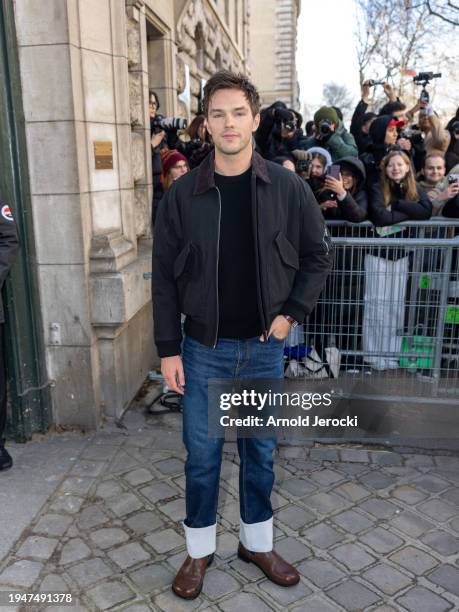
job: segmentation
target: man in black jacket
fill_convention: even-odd
[[[211,378],[283,378],[283,345],[289,329],[312,311],[332,265],[331,245],[320,211],[307,185],[293,173],[260,157],[252,148],[253,134],[259,125],[259,96],[255,88],[244,76],[221,70],[207,81],[203,104],[208,129],[216,148],[196,169],[174,182],[159,205],[153,248],[152,279],[155,337],[163,375],[170,388],[184,395],[183,420],[183,438],[188,454],[185,468],[186,482],[186,517],[184,524],[188,554],[173,583],[174,593],[190,600],[199,594],[207,565],[211,563],[216,546],[216,517],[223,439],[210,438],[207,431],[208,383]],[[240,462],[240,540],[238,555],[246,561],[256,563],[273,582],[285,586],[296,584],[300,575],[273,550],[273,528],[270,496],[274,480],[272,455],[277,441],[271,438],[238,438]],[[182,346],[181,313],[185,314],[185,338]]]
[[[0,200],[0,292],[12,265],[18,248],[18,239],[16,226],[12,214],[8,205]],[[6,423],[6,383],[4,351],[4,316],[2,300],[0,295],[0,471],[10,468],[12,465],[12,459],[4,446],[4,441],[3,436]]]

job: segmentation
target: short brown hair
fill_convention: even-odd
[[[250,81],[247,76],[240,73],[236,74],[226,70],[221,70],[210,77],[204,88],[204,95],[202,104],[204,116],[208,116],[210,102],[212,97],[218,90],[225,89],[233,89],[240,90],[245,94],[251,109],[253,117],[259,113],[261,104],[259,94],[257,89]]]
[[[445,164],[445,156],[443,152],[439,150],[432,150],[432,151],[428,153],[425,157],[423,167],[425,167],[428,160],[434,158],[441,158]]]

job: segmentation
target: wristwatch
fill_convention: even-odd
[[[289,315],[282,315],[289,323],[292,329],[299,325],[298,321],[297,321],[292,317]]]

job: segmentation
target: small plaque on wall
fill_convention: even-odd
[[[96,170],[113,169],[113,158],[112,141],[94,141],[95,167]]]

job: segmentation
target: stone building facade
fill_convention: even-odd
[[[32,228],[28,239],[35,258],[28,260],[38,285],[40,325],[39,337],[50,395],[52,424],[94,429],[107,417],[116,418],[126,409],[150,370],[158,362],[153,343],[150,283],[143,277],[151,268],[151,237],[150,220],[152,193],[148,88],[157,90],[163,115],[179,115],[191,118],[197,110],[203,81],[220,67],[246,70],[248,43],[248,0],[45,0],[15,0],[13,14],[18,57],[18,71],[24,116],[18,127],[24,130],[27,155],[21,162],[28,167],[27,199],[10,203],[18,218],[30,215]]]
[[[252,79],[259,89],[263,104],[267,106],[277,100],[283,101],[291,108],[300,111],[299,90],[295,60],[297,35],[297,22],[301,8],[301,0],[250,0],[250,9],[249,25],[250,35],[250,48],[248,56]]]

